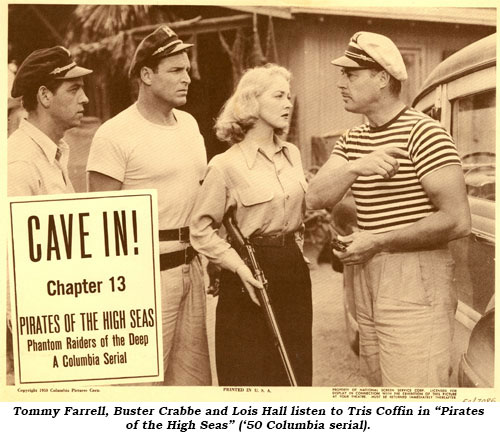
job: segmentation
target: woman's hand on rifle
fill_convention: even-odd
[[[242,282],[244,287],[242,291],[247,291],[250,297],[255,304],[260,306],[260,304],[254,288],[263,289],[263,285],[259,280],[255,279],[250,269],[245,265],[243,264],[237,268],[236,271]]]

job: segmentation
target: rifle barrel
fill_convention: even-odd
[[[246,256],[243,256],[247,265],[251,270],[255,278],[263,284],[264,289],[257,289],[256,293],[268,327],[273,337],[273,341],[280,355],[281,360],[289,382],[290,386],[298,386],[295,374],[284,343],[281,334],[278,322],[277,322],[267,290],[268,284],[263,271],[260,266],[256,258],[254,249],[248,239],[245,239],[229,211],[224,218],[223,222],[229,235],[231,236],[233,243],[238,245],[240,250],[244,251]]]

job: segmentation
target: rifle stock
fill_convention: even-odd
[[[263,284],[263,289],[256,289],[256,294],[263,312],[266,323],[271,334],[276,348],[277,348],[285,371],[287,375],[290,386],[298,386],[296,377],[280,332],[279,326],[275,316],[269,296],[267,292],[268,283],[262,270],[256,258],[254,249],[249,240],[244,237],[238,227],[230,211],[229,210],[223,220],[224,226],[234,245],[237,251],[243,258],[245,262],[252,272],[255,278]]]

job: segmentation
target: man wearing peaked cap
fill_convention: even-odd
[[[69,145],[62,139],[66,130],[79,125],[83,116],[84,106],[88,101],[83,88],[83,76],[90,74],[92,70],[77,66],[67,49],[61,46],[33,51],[23,62],[15,75],[8,104],[9,128],[15,111],[19,111],[21,100],[28,117],[21,120],[17,128],[8,138],[8,163],[7,167],[8,179],[7,196],[28,196],[65,193],[72,193],[73,189],[67,170]],[[9,369],[13,368],[11,350],[10,348],[7,355],[7,365]],[[7,302],[7,318],[10,324],[10,300]]]
[[[368,122],[346,131],[338,140],[329,159],[312,180],[306,198],[309,208],[333,207],[350,188],[356,203],[357,231],[343,238],[348,245],[345,251],[334,251],[351,275],[359,329],[361,366],[373,385],[434,387],[449,386],[452,340],[457,299],[453,281],[453,262],[448,246],[449,241],[469,235],[471,220],[461,163],[453,140],[440,124],[426,115],[405,105],[400,98],[401,82],[408,79],[403,59],[395,44],[388,37],[368,32],[358,32],[351,39],[343,55],[333,60],[332,64],[340,68],[341,75],[337,85],[347,111],[364,115]]]
[[[161,26],[152,33],[142,40],[136,50],[129,69],[129,76],[134,77],[142,66],[153,60],[158,60],[168,56],[171,56],[177,53],[182,52],[194,45],[192,44],[187,44],[182,42],[178,37],[174,31],[167,26]]]
[[[129,70],[130,77],[139,81],[138,101],[103,124],[94,135],[87,165],[89,189],[93,191],[152,188],[157,190],[160,234],[160,262],[162,289],[164,385],[211,385],[211,377],[205,319],[205,301],[203,275],[199,258],[189,243],[189,222],[191,213],[207,164],[204,142],[195,119],[189,113],[177,109],[186,103],[188,90],[191,80],[189,75],[190,63],[186,50],[193,44],[185,44],[172,29],[166,26],[161,26],[143,39],[136,49]]]
[[[28,114],[27,119],[21,121],[18,129],[8,138],[8,192],[9,196],[51,194],[74,192],[67,170],[69,147],[62,138],[68,129],[80,125],[88,99],[83,89],[83,77],[91,73],[91,70],[78,66],[67,49],[61,46],[36,50],[29,55],[20,66],[14,79],[11,92],[12,97],[21,98],[24,107]]]
[[[388,38],[382,35],[368,32],[357,32],[352,38],[343,56],[342,56],[330,62],[334,65],[349,68],[363,68],[384,69],[393,77],[399,81],[404,81],[408,78],[403,58],[395,44]]]

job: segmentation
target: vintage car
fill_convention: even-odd
[[[457,311],[454,345],[454,372],[452,382],[465,387],[494,387],[494,342],[495,202],[495,176],[496,160],[495,149],[496,127],[496,35],[491,35],[464,48],[443,61],[431,72],[412,105],[437,120],[452,134],[461,157],[472,217],[472,232],[470,236],[451,242],[450,246],[456,265],[456,280],[459,302]],[[356,320],[356,313],[352,290],[352,270],[347,266],[344,270],[344,301],[348,338],[353,349],[357,351],[359,338]],[[345,219],[347,207],[354,213],[354,204],[348,195],[346,200],[333,210],[333,221],[339,225]],[[338,208],[342,215],[335,213]]]

